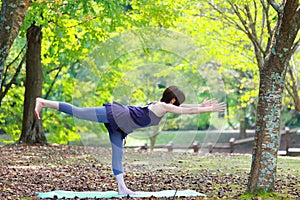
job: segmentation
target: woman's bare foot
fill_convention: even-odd
[[[36,98],[36,103],[34,113],[36,118],[39,119],[40,119],[39,113],[40,113],[43,108],[42,98]]]
[[[125,187],[120,187],[119,185],[118,190],[119,190],[118,193],[120,195],[135,195],[138,193],[134,192],[126,187],[124,188]]]
[[[116,176],[118,188],[118,194],[121,195],[134,195],[138,193],[131,191],[133,190],[128,189],[126,185],[125,186],[124,178],[124,174],[122,173],[117,175]]]

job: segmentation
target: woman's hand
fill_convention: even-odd
[[[215,102],[217,103],[213,103],[210,107],[211,107],[211,112],[223,112],[224,111],[226,107],[226,103],[223,102],[219,103]]]
[[[208,107],[213,105],[217,103],[218,103],[216,99],[208,99],[206,97],[202,104],[199,105],[202,107]]]

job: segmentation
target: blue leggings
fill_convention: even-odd
[[[59,111],[66,113],[75,117],[79,119],[103,123],[109,123],[106,113],[106,109],[104,106],[98,107],[84,108],[80,108],[67,103],[61,102],[59,104]],[[110,140],[112,148],[112,167],[114,175],[117,175],[123,173],[122,159],[123,157],[123,144],[122,133],[118,132],[113,132],[115,133],[109,133]]]

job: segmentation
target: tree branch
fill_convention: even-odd
[[[225,15],[223,11],[221,11],[218,7],[213,4],[209,2],[207,3],[216,11],[223,16],[223,18],[228,22],[225,24],[231,25],[235,27],[237,27],[237,29],[245,33],[246,34],[248,33],[242,28],[244,27],[242,27],[233,19]]]
[[[269,49],[270,44],[271,46],[271,42],[273,35],[272,29],[271,27],[271,23],[269,19],[270,16],[269,13],[270,4],[268,4],[266,5],[264,0],[261,0],[261,4],[263,7],[263,11],[265,14],[265,21],[267,25],[267,30],[269,35],[268,40],[268,42],[266,46],[266,50]],[[261,36],[263,35],[264,29],[264,22],[263,20],[261,32]]]
[[[298,7],[296,11],[296,19],[298,27],[300,27],[300,4],[298,4]]]
[[[257,35],[256,31],[255,22],[252,17],[249,7],[247,5],[245,6],[246,14],[246,15],[249,21],[249,27],[252,33],[253,38],[256,39],[258,38]]]
[[[26,45],[24,45],[24,46],[19,53],[15,59],[14,57],[14,60],[7,65],[4,71],[2,81],[1,79],[0,93],[1,95],[0,96],[2,96],[2,90],[6,81],[7,75],[7,74],[9,67],[15,63],[21,55],[25,49],[26,47]],[[20,66],[19,64],[19,66],[18,69]]]
[[[16,80],[21,70],[23,64],[25,60],[26,56],[23,56],[23,57],[17,68],[15,73],[13,77],[10,81],[5,87],[5,89],[2,93],[1,91],[0,98],[0,103],[4,97],[8,92],[12,85],[16,83]]]
[[[44,98],[47,99],[48,99],[48,98],[50,94],[57,79],[59,74],[60,74],[61,71],[63,67],[63,65],[62,65],[56,69],[58,69],[58,70],[50,86],[50,87],[47,92]]]
[[[234,12],[238,17],[243,26],[248,37],[253,44],[255,49],[255,53],[259,68],[263,66],[263,63],[262,54],[264,58],[265,56],[265,52],[260,44],[256,35],[256,33],[255,26],[253,29],[253,21],[249,8],[248,9],[246,5],[245,7],[246,11],[246,15],[248,19],[250,24],[248,28],[247,22],[241,15],[241,14],[236,6],[236,5],[231,2],[229,2]],[[251,27],[252,25],[252,29]]]
[[[256,2],[257,1],[253,1],[254,9],[255,12],[254,17],[254,21],[255,23],[259,20],[257,20],[258,16],[258,10]]]
[[[297,81],[295,77],[294,72],[291,66],[289,64],[288,67],[288,71],[291,79],[292,85],[285,84],[285,88],[286,88],[289,94],[292,98],[295,104],[296,110],[299,111],[300,111],[300,99],[298,93],[298,88]]]
[[[62,66],[58,66],[58,67],[53,68],[49,70],[46,72],[47,74],[52,73],[52,72],[57,70],[61,70]]]
[[[285,0],[283,6],[282,12],[277,16],[281,17],[278,19],[281,20],[280,27],[281,36],[279,36],[283,39],[279,40],[278,41],[276,46],[277,46],[276,52],[283,55],[284,59],[282,62],[286,62],[284,60],[288,61],[291,57],[292,55],[291,53],[297,49],[295,48],[299,45],[297,41],[295,44],[295,40],[297,39],[297,35],[300,27],[299,26],[300,23],[297,18],[299,17],[299,0]]]
[[[275,11],[280,12],[281,12],[280,5],[273,0],[268,0],[268,3],[273,7]]]
[[[294,54],[300,46],[300,39],[294,43],[291,49],[291,54]]]

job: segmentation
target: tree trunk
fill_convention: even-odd
[[[152,134],[149,136],[150,142],[150,148],[152,152],[154,149],[157,137],[159,134],[159,126],[156,126],[151,129]]]
[[[2,91],[3,93],[3,88],[5,84],[5,81],[2,76],[3,75],[5,62],[9,51],[22,26],[25,15],[25,13],[29,6],[30,2],[29,0],[2,0],[2,5],[0,15],[0,78],[1,82],[0,95],[0,105],[3,98]]]
[[[157,136],[159,135],[157,134],[156,134],[150,137],[150,147],[151,151],[153,151],[155,146]]]
[[[281,107],[283,87],[284,87],[284,73],[275,73],[268,69],[272,68],[271,64],[265,71],[261,73],[260,78],[260,83],[259,98],[257,112],[257,122],[256,129],[255,142],[253,152],[253,158],[248,188],[251,193],[261,188],[266,191],[273,191],[276,178],[277,154],[279,148]]]
[[[41,96],[42,90],[43,75],[41,61],[41,44],[42,32],[41,28],[34,25],[30,25],[32,26],[27,30],[27,41],[26,64],[26,72],[25,95],[24,105],[23,120],[22,133],[19,142],[29,144],[31,145],[36,144],[44,144],[47,142],[46,139],[41,122],[34,117],[34,113],[35,101],[36,97]]]
[[[286,72],[289,60],[293,51],[293,44],[297,35],[300,25],[300,12],[298,0],[288,0],[283,2],[281,7],[272,1],[274,9],[276,9],[278,13],[278,20],[270,48],[266,57],[264,60],[264,64],[260,71],[260,81],[259,96],[257,112],[257,116],[256,131],[251,169],[248,185],[248,192],[252,193],[258,190],[263,190],[267,192],[275,190],[277,159],[277,155],[279,146],[281,110],[282,104],[282,96]]]
[[[240,112],[240,126],[239,139],[243,139],[247,137],[246,130],[246,116],[245,118],[246,113],[245,108],[242,108]]]

